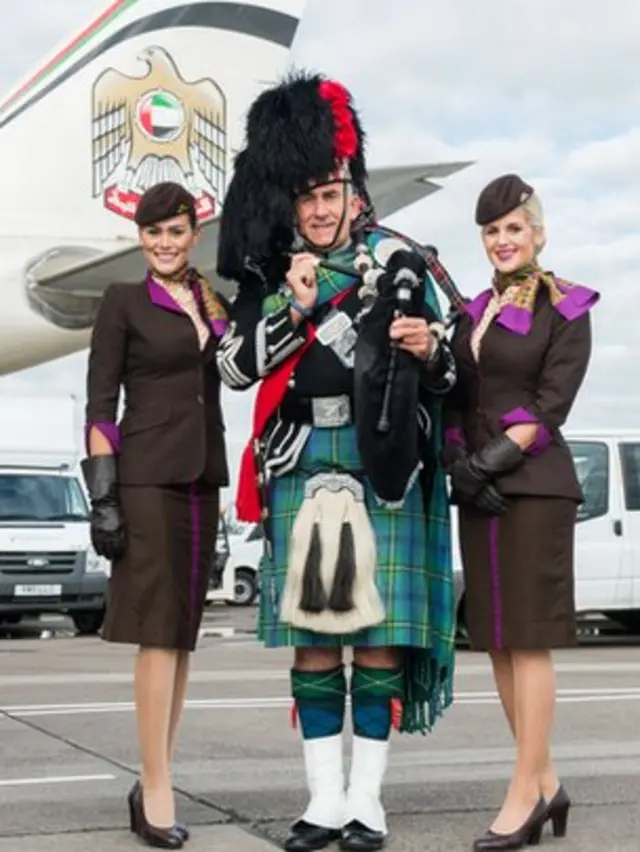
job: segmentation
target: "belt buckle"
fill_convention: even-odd
[[[351,420],[350,400],[348,396],[344,395],[339,396],[325,397],[314,397],[311,401],[313,426],[320,428],[336,428],[350,424]]]

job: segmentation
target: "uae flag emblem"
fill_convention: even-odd
[[[178,98],[166,91],[158,90],[143,97],[139,103],[137,113],[138,123],[145,134],[151,139],[158,142],[170,142],[176,139],[182,131],[184,124],[184,109]]]

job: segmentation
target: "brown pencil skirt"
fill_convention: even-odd
[[[215,551],[219,512],[219,488],[197,483],[192,485],[146,486],[121,486],[119,491],[127,533],[127,547],[123,558],[112,564],[104,623],[101,635],[105,641],[191,652],[195,648],[204,608],[211,566]]]
[[[513,497],[506,514],[501,517],[488,517],[465,507],[459,509],[459,538],[465,585],[465,616],[471,647],[475,650],[536,650],[575,646],[576,640],[574,589],[574,539],[577,505],[575,501],[559,498]]]

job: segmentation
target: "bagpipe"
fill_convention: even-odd
[[[355,268],[362,285],[366,306],[359,318],[354,356],[354,412],[359,453],[366,473],[378,498],[388,504],[400,505],[407,490],[423,466],[432,436],[420,421],[419,410],[430,420],[429,396],[424,383],[427,367],[389,338],[389,327],[394,319],[401,316],[424,317],[432,333],[439,341],[443,340],[447,331],[463,313],[467,302],[438,258],[437,252],[389,229],[376,225],[376,231],[384,231],[386,238],[376,248],[376,258],[384,257],[383,265],[376,267],[365,253],[357,253]],[[427,271],[450,304],[443,320],[425,301],[425,279]],[[344,269],[328,260],[320,259],[319,265],[354,276],[354,269]]]

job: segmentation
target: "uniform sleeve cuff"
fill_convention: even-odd
[[[544,451],[551,441],[551,434],[546,426],[537,418],[525,408],[521,407],[512,410],[503,415],[500,420],[501,427],[505,429],[518,424],[536,424],[538,428],[536,437],[534,441],[526,450],[526,454],[534,456],[538,455]]]
[[[291,318],[289,305],[287,304],[262,318],[256,332],[256,360],[258,376],[262,377],[273,367],[282,361],[305,343],[306,333],[306,325],[295,326]]]
[[[99,430],[109,443],[113,452],[118,453],[120,449],[120,444],[121,438],[119,425],[111,421],[98,421],[96,422],[86,422],[84,434],[85,440],[85,450],[88,456],[90,453],[89,440],[91,429],[95,428]]]

